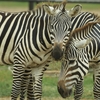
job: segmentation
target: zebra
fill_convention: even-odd
[[[82,27],[77,29],[72,32],[71,33],[69,40],[66,45],[66,50],[64,60],[63,58],[61,69],[59,78],[57,86],[58,87],[58,91],[64,99],[65,98],[70,96],[72,92],[72,88],[75,87],[75,89],[78,85],[79,83],[81,86],[82,81],[84,78],[84,77],[88,72],[89,68],[89,64],[93,63],[97,65],[94,66],[94,88],[93,90],[94,94],[94,98],[95,100],[99,100],[100,98],[100,68],[99,64],[100,58],[100,45],[99,47],[100,41],[99,42],[100,36],[100,17],[98,16],[97,15],[97,20],[92,22],[88,23]],[[76,100],[80,100],[80,98],[73,98]],[[78,88],[81,90],[81,87]]]
[[[88,12],[83,12],[81,13],[76,16],[74,17],[76,18],[72,18],[72,31],[78,28],[83,26],[88,23],[92,21],[96,21],[98,17],[96,14]],[[74,99],[76,100],[80,100],[82,96],[83,92],[83,79],[79,81],[78,80],[77,85],[75,85],[74,95]],[[89,67],[92,68],[94,67],[92,66],[97,66],[96,63],[92,62],[93,63],[89,63]],[[94,80],[94,76],[93,74],[93,78]]]
[[[45,69],[44,65],[48,62],[52,62],[52,59],[56,61],[60,60],[63,56],[64,51],[66,42],[69,38],[69,36],[71,25],[71,17],[78,14],[80,12],[81,6],[79,5],[76,6],[69,11],[66,11],[65,6],[66,6],[66,2],[62,2],[61,4],[52,6],[43,4],[43,5],[32,11],[27,11],[15,13],[4,12],[0,12],[0,36],[0,65],[13,65],[13,79],[11,96],[11,100],[16,100],[22,89],[23,82],[26,83],[31,80],[27,80],[29,79],[32,71],[34,76],[35,81],[33,85],[34,85],[34,99],[40,100],[41,99],[41,95],[39,93],[38,88],[40,88],[38,83],[43,81],[42,80],[43,72]]]

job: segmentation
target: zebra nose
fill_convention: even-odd
[[[61,81],[59,81],[57,87],[59,94],[64,98],[69,97],[71,95],[72,91],[72,89],[66,89],[65,85],[63,80]]]
[[[63,51],[59,45],[56,45],[53,49],[51,55],[55,60],[61,60],[61,59],[63,56]]]

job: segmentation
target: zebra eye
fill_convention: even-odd
[[[53,25],[51,25],[51,29],[53,29]]]

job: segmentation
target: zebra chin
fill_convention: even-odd
[[[67,98],[68,97],[72,94],[72,88],[68,89],[70,88],[66,88],[64,80],[60,80],[57,85],[57,88],[59,93],[63,98]]]

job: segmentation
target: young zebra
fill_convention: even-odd
[[[12,87],[11,100],[16,100],[21,90],[22,92],[23,86],[22,88],[23,83],[27,84],[29,80],[31,71],[33,72],[34,80],[34,99],[40,100],[41,96],[40,91],[42,91],[41,87],[39,87],[39,81],[42,82],[43,73],[44,69],[44,65],[51,60],[51,57],[55,60],[57,61],[61,59],[63,55],[66,43],[69,38],[69,36],[71,25],[71,17],[78,14],[80,12],[81,6],[76,6],[68,12],[65,8],[66,2],[60,3],[62,4],[51,6],[47,5],[43,5],[37,8],[36,10],[16,13],[0,12],[0,60],[0,65],[13,65],[13,82]]]
[[[66,50],[64,60],[62,62],[61,70],[58,83],[58,90],[62,97],[65,98],[69,96],[70,96],[71,92],[72,92],[72,88],[75,86],[80,86],[77,84],[81,84],[82,81],[84,77],[88,72],[89,68],[89,65],[91,62],[98,65],[96,66],[95,64],[94,69],[94,79],[95,77],[94,84],[94,90],[93,88],[94,94],[94,99],[96,100],[100,100],[100,68],[99,64],[100,58],[100,25],[100,18],[98,15],[97,17],[97,21],[96,21],[89,23],[82,27],[77,29],[72,32],[69,40],[67,44],[66,45]],[[75,100],[80,100],[80,98],[75,98]],[[80,87],[79,88],[80,90]]]

